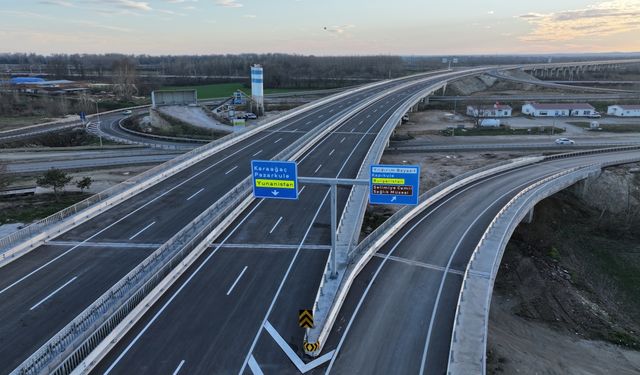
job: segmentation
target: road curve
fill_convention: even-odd
[[[339,349],[329,367],[318,372],[341,374],[348,373],[387,374],[391,373],[414,374],[442,374],[446,372],[454,317],[463,276],[471,255],[488,225],[502,207],[521,190],[538,180],[568,168],[630,156],[640,156],[640,150],[553,160],[521,168],[482,180],[452,193],[413,219],[382,248],[357,278],[340,313],[324,352]]]

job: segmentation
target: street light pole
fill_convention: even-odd
[[[95,102],[96,106],[96,110],[98,129],[98,133],[100,145],[100,148],[103,148],[103,143],[101,133],[99,127],[101,125],[100,118],[99,110],[98,105],[98,101],[96,100]]]

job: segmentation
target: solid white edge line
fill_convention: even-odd
[[[460,238],[449,258],[444,272],[442,276],[438,291],[433,307],[422,357],[421,360],[421,365],[419,374],[424,374],[425,369],[431,340],[431,336],[435,319],[438,314],[438,309],[440,305],[440,301],[445,282],[452,264],[453,260],[459,249],[463,241],[469,232],[488,211],[501,200],[513,193],[515,191],[520,190],[523,186],[532,184],[528,181],[527,183],[518,185],[516,188],[510,190],[496,199],[482,211],[465,231]]]
[[[157,222],[155,221],[154,221],[136,233],[131,237],[130,236],[129,240],[133,240],[134,239],[146,230],[152,226]]]
[[[336,356],[333,358],[325,372],[325,375],[329,375],[339,352],[361,307],[365,300],[371,287],[376,280],[379,274],[386,263],[393,254],[397,248],[404,240],[417,227],[441,207],[459,195],[473,187],[474,185],[471,186],[467,186],[444,201],[437,203],[434,208],[410,227],[410,229],[405,233],[401,237],[386,255],[370,280],[352,314],[335,350],[337,351]],[[486,179],[485,181],[496,178],[498,176],[493,176]]]
[[[264,375],[263,371],[261,369],[258,364],[253,355],[251,355],[251,356],[248,363],[249,367],[254,375]]]
[[[273,226],[269,232],[269,234],[272,234],[276,228],[280,223],[283,219],[283,218],[284,217],[280,216],[276,223]]]
[[[57,289],[41,300],[29,309],[31,311],[35,309],[43,303],[52,297],[61,290],[72,282],[77,279],[78,276],[74,276],[74,277],[61,286]]]
[[[140,339],[166,309],[185,288],[189,285],[191,281],[218,251],[226,242],[245,222],[262,203],[264,200],[257,203],[240,222],[223,240],[218,247],[215,248],[189,276],[184,282],[171,296],[167,301],[132,340],[113,362],[107,370],[102,375],[108,375],[119,363],[122,359]]]
[[[229,296],[243,275],[246,271],[248,267],[249,266],[245,266],[234,282],[230,288],[227,292],[226,295]]]
[[[299,244],[298,248],[293,256],[276,292],[268,309],[261,323],[241,368],[239,372],[239,375],[243,374],[248,362],[250,356],[252,356],[265,324],[275,305],[293,267],[310,232],[322,208],[328,199],[330,192],[328,188],[326,193],[310,223],[302,239]]]
[[[204,188],[202,188],[196,192],[189,197],[188,196],[187,201],[191,200],[193,198],[204,190]]]
[[[328,189],[322,201],[300,243],[298,248],[291,261],[275,294],[271,304],[267,311],[241,368],[238,375],[243,375],[245,369],[259,339],[266,322],[273,309],[283,287],[290,273],[303,245],[306,240],[309,233],[321,210],[330,194],[330,189]],[[363,135],[347,157],[336,175],[339,176],[347,165],[348,162],[364,139]],[[393,107],[375,121],[372,124],[366,131],[365,133],[367,133],[381,120],[383,116],[393,108]],[[325,360],[331,359],[331,365],[336,357],[326,355],[319,357]],[[324,141],[320,141],[313,149],[315,150]],[[301,160],[303,160],[311,154],[309,153]],[[336,130],[340,129],[342,126],[341,124]]]
[[[29,273],[15,281],[0,291],[0,295],[4,293],[8,290],[14,287],[43,269],[47,267],[76,249],[82,246],[83,243],[90,241],[94,238],[140,211],[175,190],[221,163],[244,150],[265,139],[272,135],[268,134],[252,142],[204,169],[198,172],[194,175],[179,183],[141,206],[95,233],[78,244],[67,250],[61,254],[45,263]]]
[[[172,375],[176,375],[178,374],[185,363],[185,360],[182,360],[174,371]]]
[[[206,264],[210,259],[226,242],[235,232],[242,225],[265,200],[260,200],[247,214],[240,222],[223,240],[212,252],[184,282],[162,307],[136,336],[103,374],[108,375],[117,365],[128,352],[139,340],[149,328],[178,295],[190,282],[195,276]],[[272,309],[288,275],[302,247],[307,235],[316,219],[330,192],[328,190],[320,206],[294,256],[292,261],[268,312],[264,319],[262,325],[265,322]],[[252,353],[263,326],[261,325],[241,370],[243,372]],[[299,163],[305,160],[310,154],[330,137],[326,137],[315,145],[307,154],[300,159]],[[334,131],[335,132],[342,127],[342,125],[337,127]],[[355,151],[355,148],[348,157],[348,160]],[[340,173],[346,164],[346,161],[340,171]],[[268,137],[266,136],[260,139]]]

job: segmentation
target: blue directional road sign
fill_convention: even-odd
[[[370,168],[370,192],[369,199],[371,204],[387,204],[414,205],[418,204],[419,188],[420,166],[416,165],[372,165]]]
[[[286,199],[298,199],[298,189],[297,166],[296,162],[280,161],[251,160],[252,169],[253,191],[255,198]]]

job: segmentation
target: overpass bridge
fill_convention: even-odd
[[[0,371],[19,373],[129,373],[189,372],[208,373],[224,372],[259,373],[263,367],[273,371],[307,371],[312,366],[340,366],[341,346],[328,362],[300,365],[301,346],[305,334],[296,327],[295,317],[299,308],[312,305],[327,263],[329,236],[327,189],[304,185],[299,202],[254,201],[249,194],[249,159],[298,159],[302,175],[352,178],[361,174],[362,166],[379,157],[393,128],[399,123],[399,118],[423,97],[455,79],[488,71],[481,68],[448,73],[423,75],[361,87],[302,107],[275,121],[196,149],[106,192],[0,241],[0,248],[4,250],[0,273],[0,331],[4,337],[13,337],[12,345],[0,347]],[[355,192],[340,188],[338,206],[344,217],[358,217],[363,203]],[[537,175],[545,177],[543,166]]]

